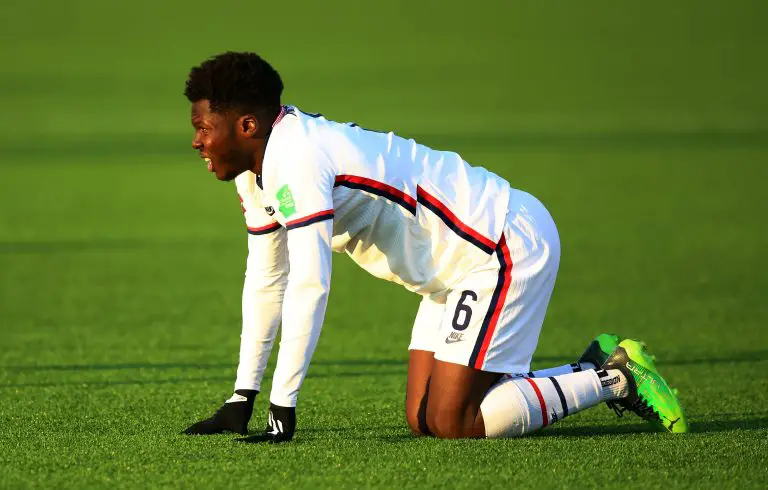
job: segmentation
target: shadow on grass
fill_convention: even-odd
[[[114,370],[134,370],[138,369],[149,370],[202,369],[236,368],[236,362],[215,362],[211,363],[177,362],[159,363],[145,362],[90,364],[32,365],[1,366],[0,370],[20,372],[55,371],[91,371]],[[708,364],[707,365],[751,362],[768,360],[768,350],[761,350],[736,353],[727,356],[715,357],[701,357],[686,359],[668,359],[663,362],[663,366],[678,366]],[[395,358],[393,359],[338,359],[334,360],[322,359],[312,360],[312,366],[407,366],[408,362],[407,358]],[[573,358],[564,356],[542,356],[534,358],[537,364],[546,363],[551,366],[565,364],[573,362]]]
[[[375,437],[375,433],[385,431],[389,432],[396,431],[402,431],[407,427],[404,420],[403,425],[376,426],[358,427],[360,426],[337,427],[310,427],[296,429],[303,434],[310,435],[312,440],[317,440],[328,439],[331,437],[322,437],[328,435],[333,436],[341,434],[342,438],[352,438],[366,439]],[[249,435],[261,434],[264,431],[257,428],[249,430]],[[410,439],[414,436],[407,434]],[[405,415],[403,412],[403,420]]]
[[[138,369],[151,370],[196,369],[209,369],[230,368],[234,370],[237,366],[237,362],[227,362],[201,363],[185,362],[155,363],[147,362],[145,363],[115,363],[103,364],[59,365],[2,366],[0,369],[21,372],[50,371],[91,371],[114,370],[134,370]],[[330,360],[317,359],[312,361],[311,366],[407,366],[407,359],[352,359]]]
[[[167,248],[176,245],[182,245],[189,247],[205,248],[228,242],[226,240],[209,238],[197,239],[191,242],[178,239],[166,239],[162,238],[148,239],[114,238],[105,238],[85,239],[18,241],[0,242],[0,254],[35,254],[46,255],[52,253],[89,253],[95,251],[116,251],[161,248]]]
[[[614,425],[609,424],[572,427],[554,427],[531,435],[531,437],[586,437],[605,436],[646,433],[658,433],[653,427],[643,422]],[[740,430],[758,430],[768,428],[768,416],[762,415],[754,417],[726,420],[715,420],[699,422],[695,421],[690,422],[689,433],[707,433],[724,432]]]
[[[327,441],[336,439],[378,441],[388,443],[393,443],[416,442],[424,437],[417,437],[410,433],[405,421],[405,414],[403,410],[402,416],[403,420],[402,425],[372,426],[364,427],[349,426],[347,427],[311,427],[298,429],[300,439],[309,442]],[[249,431],[249,435],[259,434],[263,432],[257,428]],[[385,431],[387,434],[380,434]]]
[[[65,386],[75,386],[87,388],[98,387],[124,386],[129,385],[161,385],[216,381],[232,381],[234,378],[232,374],[227,376],[211,376],[157,380],[128,380],[80,381],[40,382],[7,383],[0,384],[0,389],[5,388],[23,388],[30,387],[41,388]],[[331,373],[315,373],[309,372],[307,378],[317,379],[326,378],[350,378],[371,376],[372,377],[393,376],[397,375],[404,376],[408,373],[402,369],[388,369],[386,370],[379,370]],[[268,375],[263,378],[267,380],[272,377]]]
[[[0,254],[46,254],[54,252],[90,252],[96,250],[119,250],[144,248],[148,246],[151,242],[145,240],[129,239],[92,239],[88,240],[49,240],[33,241],[11,242],[0,242]]]
[[[694,421],[690,423],[692,433],[700,433],[723,432],[738,430],[753,430],[768,429],[768,415],[764,414],[756,417],[727,420],[714,420],[699,422]]]
[[[418,442],[421,438],[409,433],[405,424],[396,426],[358,427],[312,427],[299,429],[301,434],[305,434],[309,437],[302,440],[306,442],[314,442],[321,440],[335,439],[337,435],[345,439],[372,440],[396,444],[412,442]],[[639,434],[653,434],[660,433],[647,423],[640,422],[634,423],[614,425],[610,424],[573,427],[553,427],[525,436],[527,438],[547,438],[551,437],[578,438],[610,437],[615,436]],[[690,433],[712,433],[742,430],[759,430],[768,428],[768,416],[764,416],[734,420],[716,420],[704,422],[695,422],[691,424]],[[257,429],[249,430],[249,435],[259,434],[264,431]],[[384,435],[375,434],[382,431],[391,432]],[[400,432],[392,435],[393,431]]]
[[[530,437],[584,437],[607,436],[644,433],[652,433],[657,432],[649,424],[643,422],[623,424],[609,424],[571,427],[562,427],[554,426],[530,435]]]
[[[583,438],[606,437],[637,434],[653,434],[660,433],[646,422],[611,425],[613,424],[573,427],[553,427],[525,436],[535,438],[561,437],[566,438]],[[405,424],[401,426],[324,428],[320,427],[304,428],[300,429],[302,433],[314,435],[309,438],[313,440],[326,439],[322,434],[328,434],[332,436],[342,432],[344,438],[363,439],[370,440],[375,439],[383,442],[392,443],[417,442],[419,438],[407,432]],[[768,428],[768,416],[764,415],[755,417],[732,420],[715,420],[703,422],[692,422],[689,433],[712,433],[742,430],[759,430]],[[402,432],[397,434],[376,435],[381,431],[397,431]],[[262,433],[258,429],[251,434]]]

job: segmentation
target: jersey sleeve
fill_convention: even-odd
[[[274,184],[277,211],[285,225],[289,267],[288,282],[283,302],[281,340],[270,400],[275,405],[295,408],[299,391],[304,380],[322,328],[330,288],[333,221],[333,206],[332,195],[335,173],[324,155],[320,154],[302,158],[296,165],[288,164],[277,175]]]
[[[330,289],[332,220],[325,220],[286,231],[289,267],[288,282],[283,301],[281,339],[270,399],[273,404],[285,407],[295,407],[300,389],[306,374],[321,332]]]
[[[242,295],[242,325],[239,360],[235,389],[259,390],[266,366],[281,320],[283,295],[287,285],[288,269],[285,229],[267,213],[253,186],[256,180],[246,175],[236,180],[238,193],[248,232],[248,253]]]
[[[270,196],[275,204],[277,219],[284,223],[287,230],[303,227],[321,221],[333,218],[333,205],[332,194],[335,178],[335,170],[326,156],[319,152],[296,154],[292,161],[287,160],[278,168],[273,177],[272,187],[274,195]]]
[[[284,293],[288,282],[288,268],[286,244],[286,231],[279,225],[273,232],[248,235],[248,255],[242,295],[242,326],[239,359],[235,389],[259,390],[265,370],[281,320]]]
[[[244,217],[247,230],[250,235],[263,235],[268,234],[282,227],[268,212],[274,213],[273,209],[263,203],[259,195],[259,191],[255,188],[255,176],[250,175],[240,179],[236,180],[238,195]]]

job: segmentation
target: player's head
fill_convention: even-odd
[[[254,153],[263,146],[263,141],[280,109],[280,98],[283,88],[280,76],[268,63],[255,53],[241,52],[227,52],[210,58],[191,70],[186,82],[185,95],[192,104],[192,123],[195,129],[193,147],[200,152],[201,158],[209,159],[209,167],[219,180],[231,180],[244,171],[252,168],[254,164]]]

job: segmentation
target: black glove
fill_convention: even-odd
[[[276,443],[287,442],[292,440],[295,431],[296,423],[296,412],[295,407],[283,407],[272,404],[270,404],[267,427],[264,433],[248,437],[235,439],[240,442],[251,443]]]
[[[234,432],[245,436],[248,432],[247,427],[252,414],[255,398],[258,393],[256,390],[235,390],[236,394],[246,397],[246,401],[239,401],[226,403],[210,418],[200,421],[192,425],[183,431],[183,434],[192,435],[199,435],[220,434],[226,432]]]

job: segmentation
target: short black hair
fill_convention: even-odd
[[[271,65],[257,54],[250,52],[225,52],[208,59],[198,66],[191,69],[187,80],[184,94],[191,103],[206,99],[210,102],[211,110],[215,112],[236,111],[261,113],[279,111],[280,99],[283,89],[283,84],[279,74]]]

